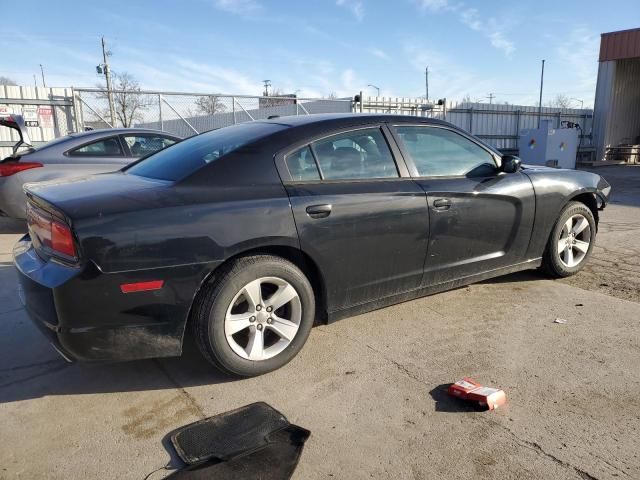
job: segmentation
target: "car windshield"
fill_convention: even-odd
[[[245,145],[287,127],[280,124],[261,122],[252,122],[223,128],[205,133],[192,137],[151,155],[125,169],[127,173],[150,178],[173,181],[181,180],[204,166]]]

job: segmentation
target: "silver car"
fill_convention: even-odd
[[[14,147],[12,155],[0,161],[0,216],[7,216],[17,218],[25,218],[25,197],[22,188],[25,183],[37,182],[62,178],[66,179],[81,176],[118,170],[133,161],[167,147],[179,141],[179,137],[158,130],[132,128],[92,130],[87,132],[71,134],[51,141],[37,148],[33,148],[22,117],[18,115],[0,117],[0,125],[15,130],[20,138]]]

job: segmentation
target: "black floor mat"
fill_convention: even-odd
[[[303,449],[304,443],[311,433],[307,430],[293,424],[266,436],[266,444],[251,452],[223,462],[217,459],[213,459],[194,465],[189,466],[168,476],[165,480],[288,480],[294,472]]]
[[[191,465],[214,458],[225,460],[232,458],[242,453],[253,451],[267,444],[267,437],[274,432],[282,429],[290,425],[285,416],[265,403],[258,402],[185,426],[171,436],[171,441],[181,459],[186,463]]]

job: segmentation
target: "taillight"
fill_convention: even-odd
[[[33,206],[31,203],[27,202],[27,222],[30,234],[35,245],[44,247],[45,250],[49,250],[51,254],[56,254],[68,260],[77,260],[77,253],[71,229],[68,225],[58,220],[53,218],[47,213]]]
[[[61,253],[69,257],[76,258],[76,251],[71,230],[68,226],[56,221],[51,221],[51,248],[56,252]]]
[[[40,163],[36,162],[5,162],[0,164],[0,177],[7,177],[28,169],[38,168],[44,166]]]

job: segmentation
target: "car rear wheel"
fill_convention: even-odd
[[[562,211],[551,233],[545,252],[543,262],[544,269],[551,275],[555,277],[567,277],[575,274],[583,268],[594,246],[596,233],[596,226],[593,214],[587,206],[579,202],[570,202]]]
[[[301,349],[307,339],[314,321],[315,311],[314,293],[308,280],[301,270],[291,262],[275,256],[261,255],[238,258],[219,272],[214,283],[206,287],[194,309],[194,325],[196,341],[204,356],[219,369],[236,376],[255,376],[277,369],[289,362]]]

